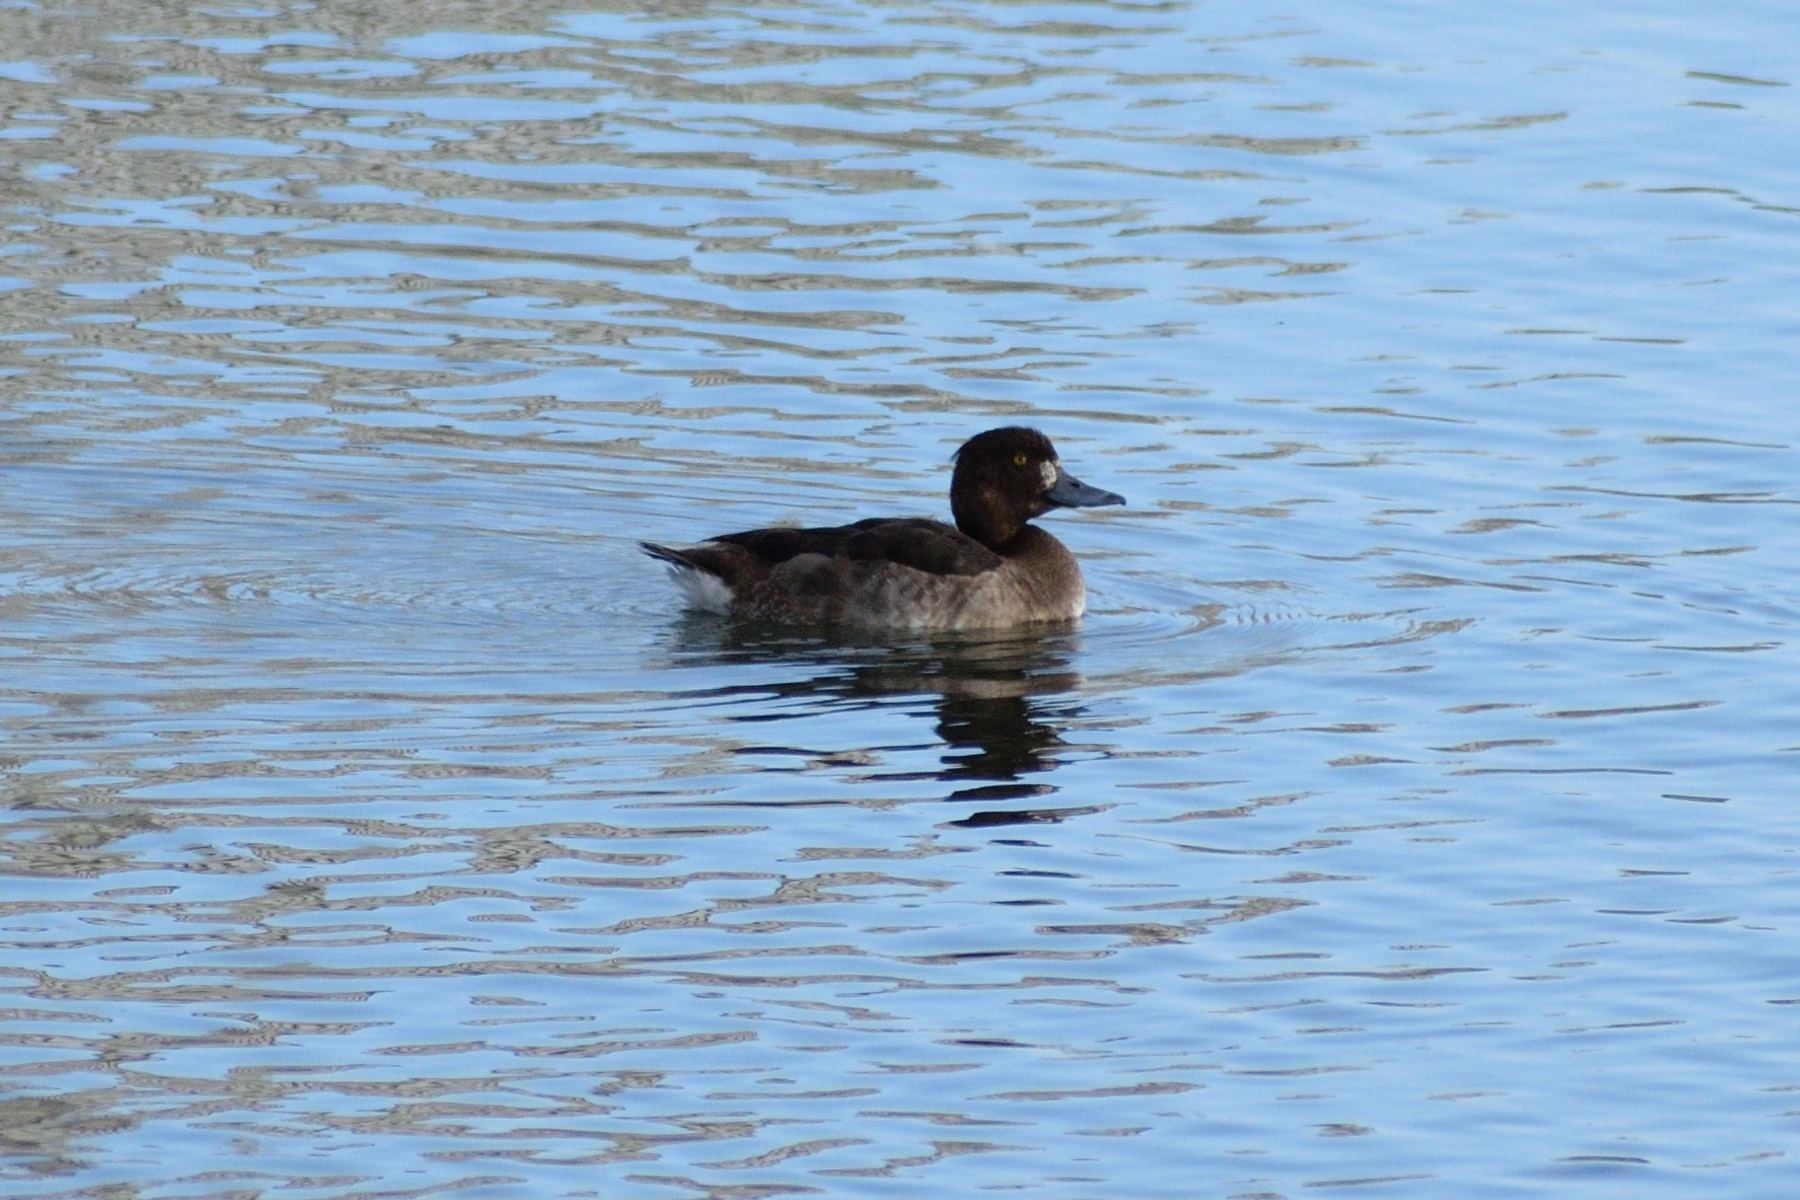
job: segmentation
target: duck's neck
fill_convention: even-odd
[[[959,503],[957,497],[952,495],[952,512],[957,528],[983,545],[1005,556],[1010,555],[1010,546],[1032,528],[1025,520],[1006,511],[1005,505],[979,502]]]
[[[1027,523],[1021,525],[1017,534],[1004,545],[990,547],[1007,559],[1068,558],[1068,552],[1061,542],[1037,526]]]
[[[1011,536],[1002,541],[991,541],[983,539],[985,545],[1005,559],[1012,560],[1034,559],[1048,555],[1054,556],[1059,551],[1067,554],[1059,541],[1033,524],[1021,522],[1014,526]]]

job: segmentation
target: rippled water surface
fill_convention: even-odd
[[[53,0],[1,10],[0,667],[6,825],[0,855],[0,1184],[16,1197],[687,1197],[1029,1195],[1057,1198],[1791,1196],[1800,1193],[1800,888],[1796,291],[1800,145],[1791,14],[1780,6],[1067,3],[681,4],[579,11],[517,3],[225,5]],[[1084,626],[1003,638],[873,639],[737,626],[693,613],[635,542],[884,513],[942,514],[952,449],[1004,422],[1042,427],[1077,473],[1132,503],[1045,520],[1084,561],[1092,601]]]

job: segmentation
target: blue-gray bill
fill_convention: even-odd
[[[1075,478],[1058,466],[1056,480],[1045,494],[1045,499],[1054,505],[1064,507],[1088,507],[1126,504],[1125,498],[1121,495],[1088,485]]]

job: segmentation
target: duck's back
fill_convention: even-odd
[[[1000,555],[947,523],[923,518],[872,518],[844,526],[815,528],[767,528],[710,539],[714,542],[742,547],[772,568],[805,554],[868,563],[891,563],[942,576],[974,576],[998,568],[1004,561]]]

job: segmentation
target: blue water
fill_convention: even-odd
[[[1800,1187],[1796,618],[1797,121],[1790,14],[1778,7],[1138,4],[687,7],[578,13],[521,4],[189,8],[101,3],[15,7],[0,72],[6,240],[0,244],[0,711],[6,818],[0,897],[0,1181],[18,1197],[918,1196],[1014,1192],[1062,1198],[1792,1197]],[[1049,432],[1073,471],[1131,504],[1045,519],[1084,563],[1091,609],[1081,627],[1003,637],[887,639],[738,626],[692,612],[635,542],[892,512],[941,515],[954,446],[1006,422]]]

